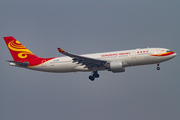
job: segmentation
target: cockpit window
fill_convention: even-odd
[[[165,52],[173,52],[169,50],[168,50]]]

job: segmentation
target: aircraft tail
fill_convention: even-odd
[[[30,51],[23,45],[13,37],[11,36],[7,36],[9,37],[3,37],[11,54],[15,62],[16,61],[20,61],[32,59],[36,58],[40,58],[39,57],[35,55]]]

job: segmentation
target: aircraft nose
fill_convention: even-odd
[[[175,57],[177,55],[174,51],[174,54],[172,54],[172,57]]]

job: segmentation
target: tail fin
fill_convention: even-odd
[[[15,62],[16,61],[20,61],[28,59],[40,58],[39,57],[35,55],[24,46],[18,41],[13,37],[11,36],[7,36],[9,37],[3,37],[11,54]]]

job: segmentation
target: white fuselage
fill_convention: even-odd
[[[168,60],[176,56],[176,53],[169,55],[160,56],[157,54],[163,54],[168,50],[170,49],[160,48],[146,48],[142,49],[137,49],[121,51],[106,52],[102,53],[89,54],[81,55],[82,56],[101,60],[105,60],[109,63],[113,61],[121,61],[123,62],[123,66],[125,69],[125,67],[141,65],[154,64],[160,63]],[[108,70],[106,67],[102,66],[96,67],[92,66],[91,68],[87,68],[86,66],[73,61],[72,58],[68,57],[57,57],[55,58],[50,60],[40,65],[31,67],[28,67],[28,69],[43,71],[50,72],[56,72],[61,73],[68,72],[87,71],[91,71]]]

